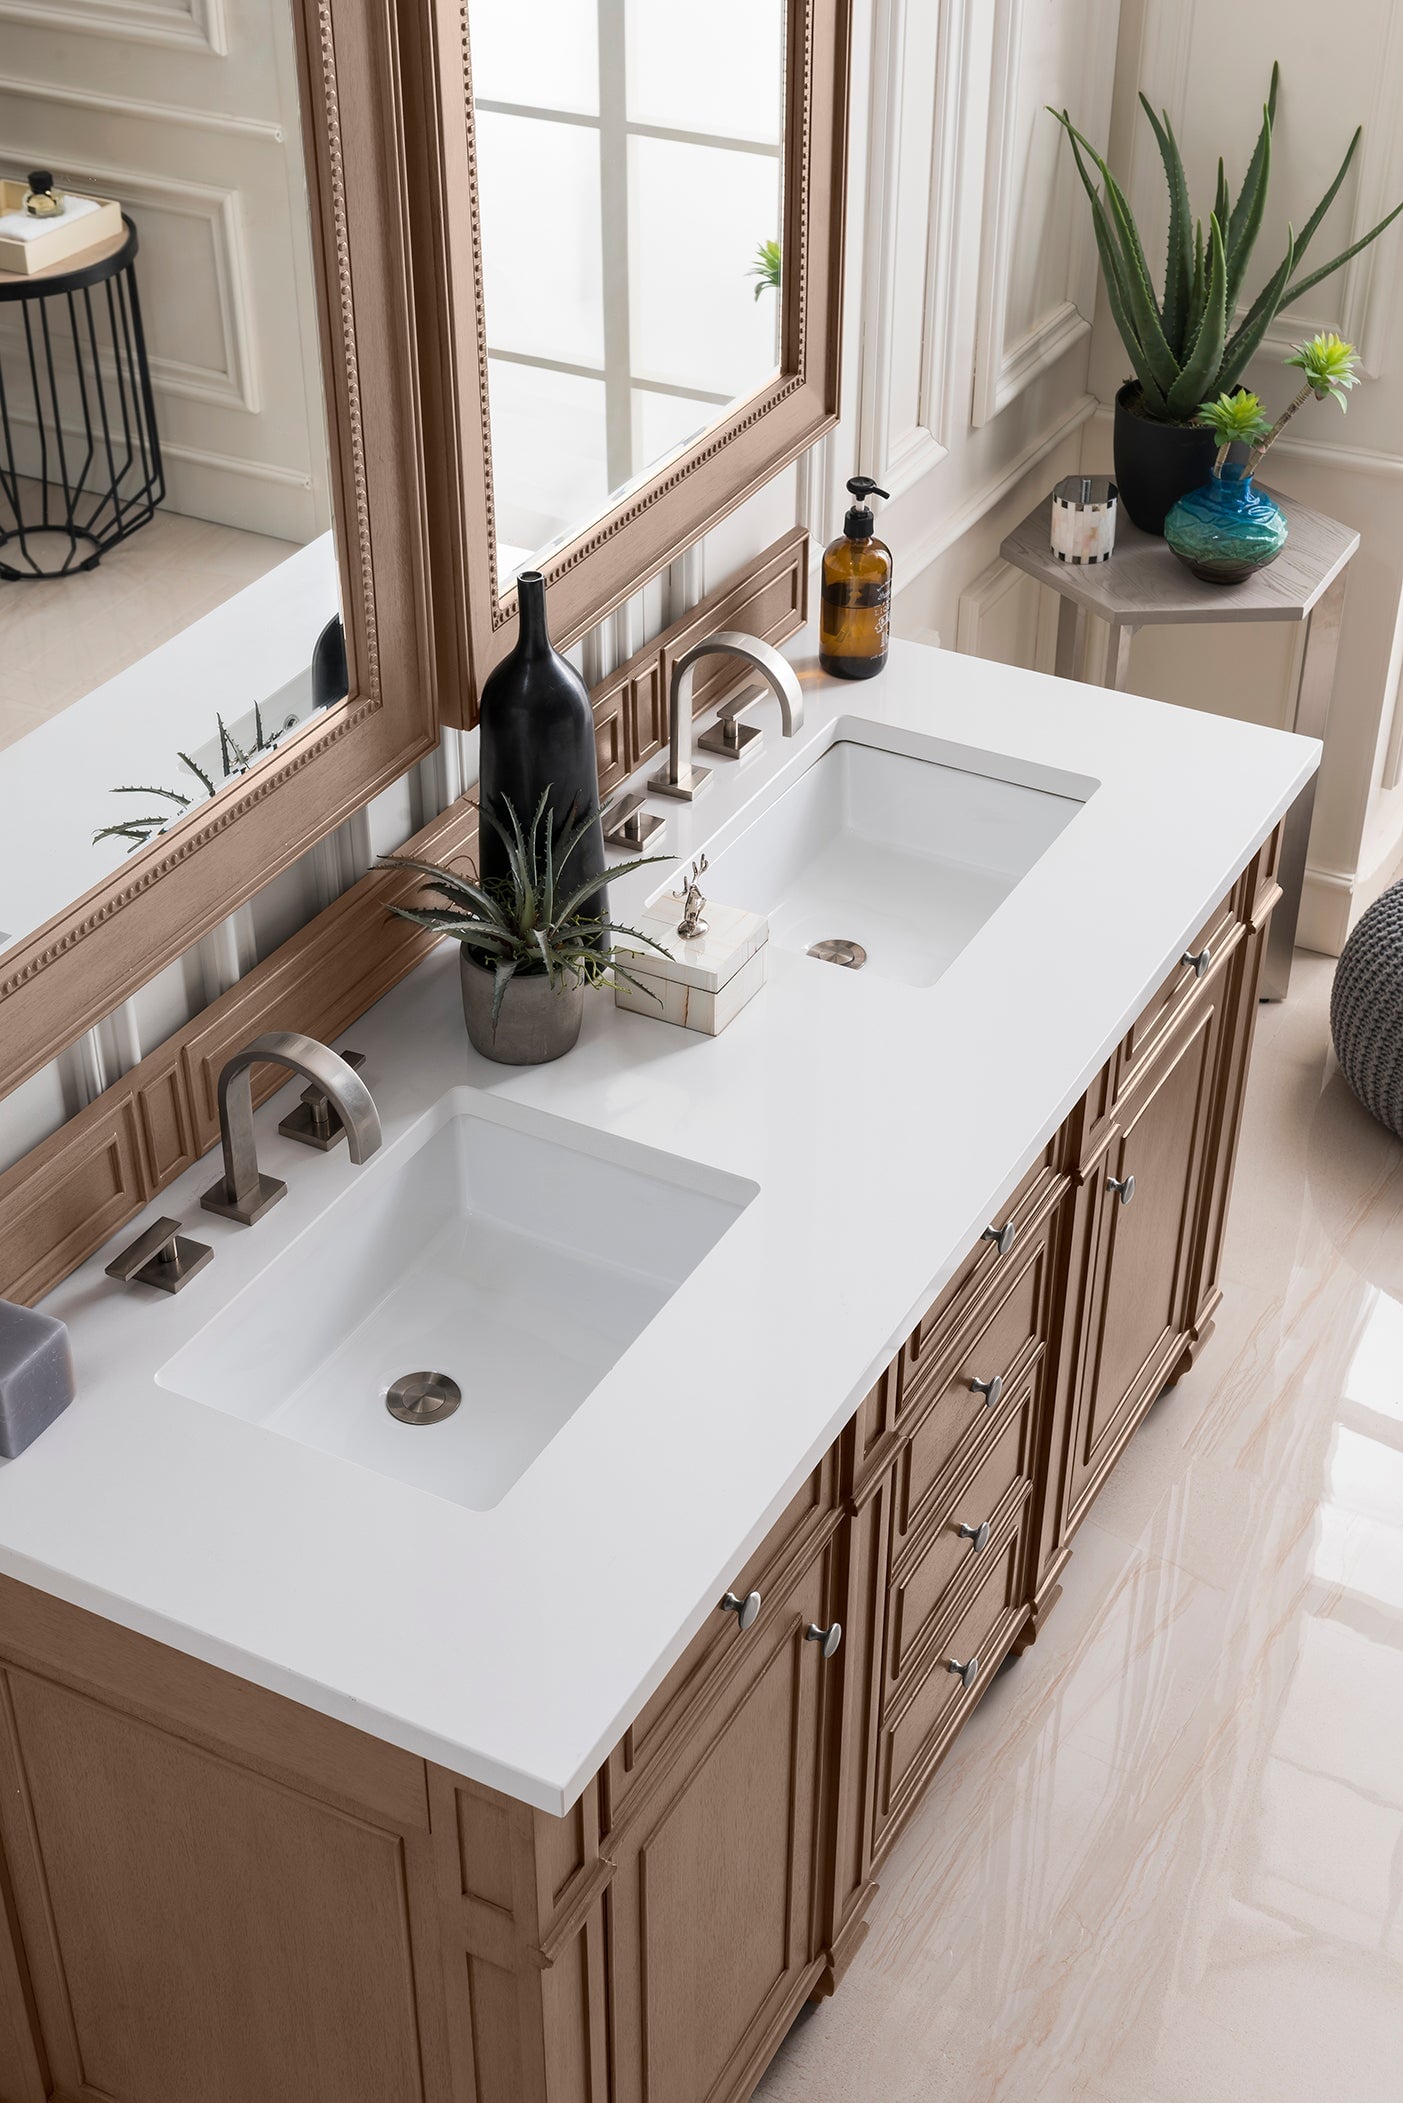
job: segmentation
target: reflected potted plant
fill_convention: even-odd
[[[599,821],[594,808],[568,824],[556,842],[546,789],[526,830],[505,798],[506,824],[484,810],[481,822],[493,827],[506,852],[507,876],[486,881],[404,856],[381,857],[384,866],[411,870],[427,878],[426,892],[439,894],[442,904],[390,907],[398,917],[459,942],[463,1006],[469,1040],[483,1057],[514,1065],[545,1063],[569,1052],[579,1037],[587,988],[623,982],[650,991],[622,965],[611,937],[625,934],[631,944],[670,954],[646,934],[581,910],[600,889],[597,873],[567,887],[566,866]],[[611,882],[668,857],[651,856],[612,866],[607,873]]]
[[[1247,273],[1266,206],[1280,70],[1274,65],[1259,135],[1236,199],[1231,199],[1223,161],[1219,159],[1215,200],[1206,226],[1193,213],[1181,153],[1167,113],[1157,116],[1144,94],[1139,97],[1156,137],[1169,194],[1169,235],[1163,289],[1157,294],[1130,205],[1108,166],[1063,110],[1049,112],[1065,129],[1078,174],[1088,195],[1109,308],[1135,373],[1115,396],[1114,462],[1119,497],[1136,526],[1159,534],[1174,503],[1209,479],[1214,433],[1199,421],[1200,404],[1234,390],[1278,313],[1371,244],[1403,209],[1402,202],[1365,234],[1319,268],[1298,276],[1309,246],[1341,188],[1363,135],[1357,128],[1333,180],[1298,235],[1287,229],[1285,253],[1242,315]]]
[[[1174,504],[1165,521],[1164,537],[1175,554],[1199,578],[1216,584],[1238,584],[1277,558],[1288,537],[1287,515],[1269,493],[1254,486],[1254,476],[1266,453],[1307,398],[1337,400],[1343,412],[1347,407],[1346,393],[1358,384],[1355,349],[1333,332],[1325,332],[1295,347],[1284,362],[1304,372],[1304,382],[1275,422],[1270,422],[1259,396],[1248,391],[1225,394],[1200,406],[1198,421],[1218,442],[1209,480]],[[1247,447],[1245,458],[1233,460],[1233,446]]]

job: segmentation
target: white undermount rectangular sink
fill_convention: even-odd
[[[825,940],[861,945],[872,974],[918,986],[932,985],[1078,813],[1096,785],[1082,777],[1041,769],[1042,785],[1007,778],[988,757],[929,739],[921,756],[841,734],[746,830],[711,856],[704,887],[710,898],[767,915],[772,943],[805,954]]]
[[[750,1182],[463,1088],[452,1091],[386,1152],[369,1163],[269,1270],[240,1292],[157,1375],[166,1389],[481,1511],[496,1505],[698,1265],[757,1191]],[[461,1404],[438,1421],[405,1424],[386,1409],[387,1392],[403,1375],[442,1373],[461,1390]]]

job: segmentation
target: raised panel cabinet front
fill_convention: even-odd
[[[366,1816],[352,1814],[38,1674],[11,1668],[0,1675],[0,1821],[18,1931],[52,2083],[42,2094],[125,2103],[382,2103],[428,2103],[415,1986],[404,1835]]]
[[[624,1825],[610,1843],[618,1866],[607,1896],[611,1956],[613,2103],[717,2103],[746,2094],[816,1977],[814,1907],[821,1788],[825,1677],[834,1667],[804,1632],[825,1615],[828,1553],[809,1566],[786,1596],[766,1600],[759,1620],[741,1640],[756,1650],[665,1795],[651,1799],[635,1826]]]
[[[1215,1105],[1223,989],[1230,975],[1223,970],[1212,987],[1204,987],[1158,1058],[1122,1101],[1109,1147],[1090,1169],[1094,1281],[1091,1314],[1072,1433],[1067,1521],[1075,1525],[1134,1425],[1168,1379],[1191,1325],[1190,1301]]]

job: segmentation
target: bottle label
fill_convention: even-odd
[[[889,577],[877,582],[868,582],[846,579],[825,581],[822,587],[822,601],[825,607],[839,611],[887,609],[890,597],[891,581]]]

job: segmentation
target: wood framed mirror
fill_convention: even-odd
[[[442,275],[457,470],[443,525],[461,583],[456,613],[457,693],[443,692],[444,719],[472,725],[481,681],[516,639],[515,574],[528,566],[544,572],[553,639],[566,645],[602,618],[837,421],[850,0],[723,0],[699,13],[665,0],[550,0],[526,22],[510,0],[438,0],[437,266]]]
[[[153,516],[214,517],[204,490],[236,449],[238,434],[278,407],[290,361],[308,413],[311,465],[251,462],[245,474],[304,508],[268,528],[303,567],[289,591],[304,631],[302,677],[314,685],[306,640],[341,614],[345,670],[311,705],[279,708],[270,724],[266,687],[246,695],[259,731],[219,711],[223,666],[210,655],[165,716],[153,757],[113,695],[151,696],[155,654],[29,734],[0,740],[1,879],[0,902],[0,1094],[15,1088],[433,747],[437,738],[423,417],[419,346],[436,333],[411,271],[411,186],[423,162],[417,11],[390,0],[238,0],[241,61],[223,69],[214,14],[198,92],[182,74],[159,109],[153,72],[142,104],[114,98],[97,130],[98,92],[67,97],[89,115],[58,182],[118,195],[142,239],[135,272],[141,285],[167,500],[180,475],[190,496]],[[16,497],[11,482],[0,495],[1,621],[63,593],[61,619],[76,621],[121,590],[153,525],[52,582],[19,575]],[[72,424],[74,349],[58,342],[51,408],[59,426]],[[252,50],[284,106],[244,102]],[[52,141],[54,114],[8,79],[3,89]],[[133,824],[103,826],[131,782],[154,785],[163,802],[116,806]],[[207,242],[214,284],[207,327],[197,305]],[[71,759],[45,771],[42,756],[66,725]],[[197,136],[204,154],[196,179],[173,157]],[[273,332],[300,300],[302,319],[290,349]],[[191,431],[192,404],[217,420],[214,440]],[[63,65],[111,70],[112,56],[96,49]],[[263,277],[263,237],[281,260],[282,280]],[[148,159],[131,144],[138,121],[149,123]],[[0,310],[23,349],[15,302]],[[246,181],[236,152],[258,164]]]

